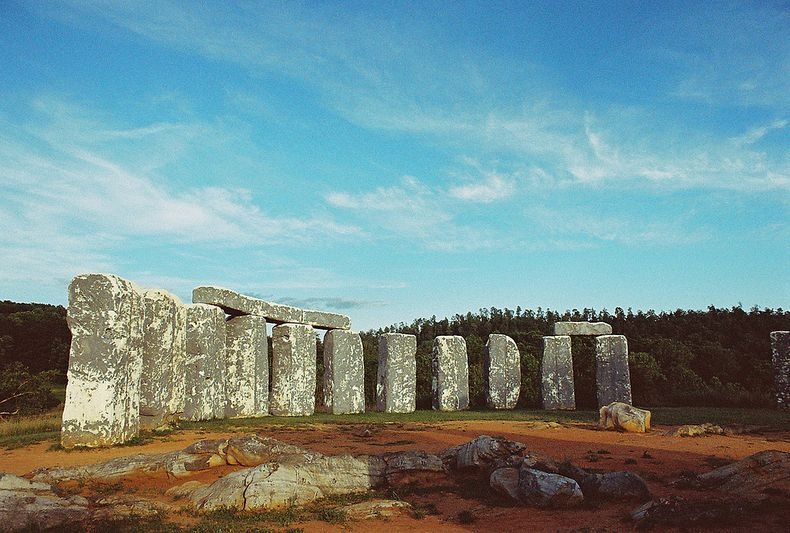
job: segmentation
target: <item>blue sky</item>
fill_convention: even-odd
[[[736,305],[790,307],[790,5],[786,2],[185,2],[5,1],[0,11],[0,298],[65,304],[69,278],[85,271],[113,272],[147,287],[164,287],[188,301],[194,285],[216,284],[271,300],[350,314],[354,328],[366,329],[433,315],[446,316],[486,307],[670,309]]]

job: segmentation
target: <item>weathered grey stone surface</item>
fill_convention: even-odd
[[[270,399],[270,413],[277,416],[304,416],[313,414],[315,407],[316,365],[316,338],[312,327],[304,324],[283,324],[274,327],[272,331],[272,381]]]
[[[140,425],[142,429],[154,429],[175,421],[184,409],[184,375],[186,356],[186,309],[176,297],[163,290],[151,289],[143,292],[144,313],[143,342],[143,357],[140,387]]]
[[[378,342],[377,401],[377,410],[396,413],[409,413],[414,411],[416,407],[416,337],[412,335],[396,333],[385,333],[380,336]]]
[[[144,314],[142,296],[131,282],[113,275],[101,274],[84,274],[74,278],[69,287],[69,306],[67,320],[72,333],[65,404],[62,421],[61,442],[64,448],[105,446],[125,442],[139,434],[140,386],[143,352],[143,318]]]
[[[452,411],[467,409],[469,405],[468,363],[465,339],[460,336],[437,336],[434,340],[432,355],[432,406],[433,410]]]
[[[323,380],[324,404],[332,414],[348,414],[365,412],[363,350],[360,334],[345,330],[330,330],[325,334],[323,345],[324,375]]]
[[[525,504],[540,507],[569,507],[581,504],[584,498],[582,491],[577,482],[572,479],[557,474],[549,473],[522,466],[519,471],[518,488],[520,499]]]
[[[225,417],[226,403],[225,377],[226,349],[226,336],[225,313],[218,307],[202,304],[186,305],[186,350],[187,354],[184,377],[185,381],[185,402],[183,418],[187,420],[205,420]]]
[[[210,304],[223,308],[229,315],[255,315],[262,316],[270,322],[277,324],[293,323],[298,324],[306,324],[318,329],[350,329],[350,318],[344,315],[319,311],[307,310],[285,305],[267,302],[259,299],[243,295],[229,289],[210,286],[201,286],[193,289],[193,302]]]
[[[267,326],[266,319],[260,316],[246,315],[232,318],[226,322],[226,346],[227,354],[225,374],[225,385],[227,397],[227,417],[252,417],[267,416],[269,412],[269,383]]]
[[[612,335],[612,326],[603,322],[556,322],[554,325],[554,334],[558,336],[566,335],[571,336],[589,336]]]
[[[626,337],[621,335],[605,335],[596,338],[596,369],[597,397],[600,408],[613,402],[622,402],[630,405],[632,401],[628,356],[628,349]]]
[[[776,331],[770,333],[775,386],[776,399],[778,408],[786,409],[790,409],[790,331]]]
[[[549,410],[555,410],[564,409],[571,410],[575,409],[575,400],[571,336],[549,336],[543,337],[544,343],[544,351],[541,366],[541,376],[543,408]]]
[[[485,399],[488,407],[492,409],[513,409],[516,405],[519,397],[521,384],[521,374],[520,355],[515,341],[507,335],[501,334],[490,334],[485,347],[483,362],[483,382]]]

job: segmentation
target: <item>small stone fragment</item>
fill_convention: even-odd
[[[185,404],[183,418],[187,420],[208,420],[214,418],[224,418],[226,409],[225,371],[226,353],[226,337],[225,314],[219,307],[203,304],[186,305],[187,314],[186,346],[187,356],[185,368]]]
[[[432,356],[432,406],[434,410],[447,411],[465,410],[469,407],[468,364],[465,340],[460,336],[437,336],[434,341]]]
[[[543,337],[544,343],[544,351],[541,366],[541,375],[543,408],[547,410],[575,410],[575,399],[571,342],[571,336],[549,336]]]
[[[270,399],[270,411],[273,416],[308,416],[313,414],[315,409],[316,363],[316,338],[312,327],[301,324],[283,324],[274,327],[272,331],[272,381]]]
[[[67,321],[72,334],[65,403],[62,420],[61,443],[64,448],[108,446],[125,442],[138,435],[140,422],[140,384],[143,356],[143,324],[144,310],[142,296],[131,282],[113,275],[101,274],[85,274],[74,277],[69,287],[69,305]]]
[[[707,434],[714,434],[718,435],[723,434],[723,430],[720,426],[709,423],[705,423],[700,425],[684,425],[680,426],[672,432],[670,436],[681,437],[694,437],[703,436]]]
[[[775,388],[777,407],[781,409],[790,409],[790,331],[775,331],[770,333],[772,352],[772,358],[774,373]]]
[[[521,384],[521,371],[519,350],[514,340],[507,335],[499,334],[490,334],[485,347],[483,363],[484,395],[488,407],[492,409],[513,409],[516,405],[519,397]]]
[[[612,326],[603,322],[585,322],[556,322],[554,325],[554,334],[557,336],[589,336],[612,335]]]
[[[377,377],[377,410],[392,413],[409,413],[414,411],[416,407],[416,339],[414,335],[395,333],[386,333],[379,336],[378,349],[379,355]]]
[[[363,349],[360,334],[345,330],[329,330],[324,337],[324,404],[332,414],[348,414],[364,412],[365,407],[364,392],[364,380]]]
[[[148,289],[143,294],[144,313],[143,344],[143,358],[141,379],[140,418],[141,428],[150,430],[160,428],[177,419],[184,409],[184,377],[186,357],[186,309],[176,297],[165,291],[158,289]]]
[[[612,402],[611,404],[601,407],[599,411],[600,416],[599,421],[599,427],[606,429],[617,429],[629,432],[633,432],[644,433],[650,429],[651,417],[651,411],[640,409],[621,402]]]
[[[233,418],[267,416],[269,412],[269,380],[268,357],[267,326],[265,318],[259,316],[248,315],[230,318],[226,323],[226,345],[227,355],[225,375],[225,385],[227,397],[227,416]]]
[[[596,370],[597,398],[600,407],[615,402],[622,402],[630,405],[632,401],[628,356],[628,347],[626,337],[621,335],[605,335],[596,338]]]

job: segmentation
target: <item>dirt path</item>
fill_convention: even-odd
[[[737,460],[762,450],[772,449],[790,452],[790,432],[691,438],[669,437],[670,426],[659,426],[647,434],[629,434],[598,430],[588,424],[553,427],[546,423],[493,421],[466,421],[431,424],[361,424],[277,426],[264,424],[245,430],[263,434],[325,454],[379,454],[389,451],[422,450],[435,453],[483,434],[504,437],[526,443],[529,451],[546,455],[557,460],[569,460],[581,467],[605,471],[632,470],[644,478],[655,496],[680,495],[699,498],[699,493],[685,493],[669,484],[685,473],[701,474],[727,461]],[[624,519],[635,505],[631,502],[609,504],[573,510],[541,510],[532,508],[493,506],[485,502],[484,493],[489,490],[487,486],[469,487],[459,493],[451,487],[436,486],[434,490],[410,495],[404,499],[434,512],[421,520],[408,517],[393,518],[386,522],[370,521],[333,526],[320,521],[298,524],[307,531],[368,531],[385,529],[389,531],[543,531],[574,530],[583,528],[623,530],[632,527]],[[159,453],[178,450],[200,439],[228,437],[229,432],[182,431],[144,445],[85,451],[52,450],[49,442],[18,449],[0,451],[0,471],[23,475],[42,467],[83,465],[140,453]],[[163,476],[139,480],[139,488],[160,492],[183,481],[170,480]],[[761,530],[772,530],[778,525],[775,521],[789,518],[786,513],[763,517],[760,524],[753,524]],[[462,525],[458,516],[468,510],[475,522]],[[220,468],[209,475],[213,478],[223,473]]]

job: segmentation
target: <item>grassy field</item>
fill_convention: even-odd
[[[355,415],[335,415],[320,413],[307,417],[271,417],[244,419],[229,419],[198,422],[182,422],[176,430],[243,431],[266,425],[339,424],[436,423],[451,421],[500,420],[519,422],[540,421],[564,423],[597,423],[599,412],[592,410],[561,411],[527,410],[499,411],[482,410],[477,411],[441,412],[425,410],[406,414],[381,413],[373,411]],[[724,426],[743,426],[747,428],[756,428],[762,431],[790,431],[790,413],[772,409],[725,408],[702,407],[660,407],[651,409],[653,425],[667,425],[698,424],[708,422]],[[57,442],[60,428],[60,411],[54,411],[47,414],[0,421],[0,447],[16,447],[47,440]]]

